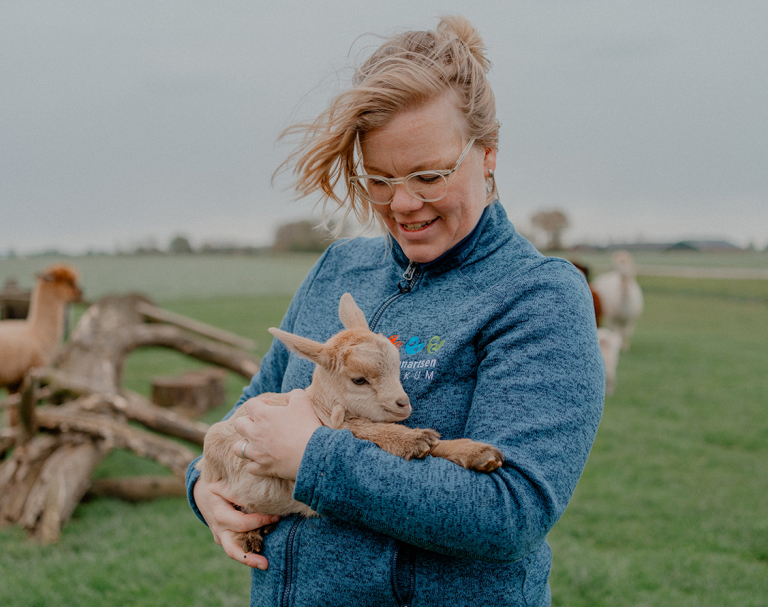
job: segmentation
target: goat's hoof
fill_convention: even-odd
[[[242,548],[245,553],[261,553],[263,546],[263,538],[260,530],[254,530],[240,534],[237,542],[240,548]]]
[[[440,436],[437,431],[430,429],[416,429],[417,435],[414,441],[411,457],[418,459],[423,459],[429,454],[440,441]]]
[[[504,460],[503,456],[499,450],[489,445],[484,445],[474,456],[473,460],[470,465],[471,469],[482,472],[491,472],[502,466]]]

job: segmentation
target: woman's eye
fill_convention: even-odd
[[[374,179],[370,179],[368,180],[369,188],[375,189],[378,188],[389,188],[389,184],[386,182],[382,180]]]
[[[436,174],[429,173],[431,174],[426,174],[418,175],[417,177],[420,182],[426,184],[434,184],[438,182],[442,179],[442,175],[435,173]]]
[[[359,377],[357,378],[353,378],[351,381],[357,385],[363,385],[368,383],[366,379],[363,377]]]

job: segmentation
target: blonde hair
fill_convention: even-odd
[[[441,19],[435,31],[409,31],[387,39],[356,71],[350,88],[333,98],[328,108],[312,122],[293,125],[284,131],[280,137],[296,135],[301,137],[300,142],[278,170],[293,166],[296,190],[300,198],[320,191],[324,205],[333,200],[348,213],[353,212],[361,223],[368,223],[372,215],[370,205],[349,186],[348,177],[354,173],[356,142],[359,134],[385,126],[399,111],[428,102],[449,90],[456,94],[459,108],[466,120],[467,138],[474,138],[479,146],[497,148],[499,123],[496,118],[495,97],[486,76],[491,63],[485,56],[485,47],[479,34],[466,18],[459,16],[448,16]]]

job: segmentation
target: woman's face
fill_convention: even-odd
[[[484,180],[495,167],[496,150],[474,145],[457,170],[449,178],[448,192],[443,199],[433,202],[426,202],[412,196],[402,183],[397,185],[392,203],[385,205],[372,205],[408,258],[416,263],[426,263],[436,259],[468,235],[476,225],[486,204],[487,194]],[[404,177],[415,171],[453,168],[469,138],[463,135],[465,122],[451,91],[434,100],[415,108],[401,111],[385,126],[368,132],[360,137],[365,173],[393,178]]]

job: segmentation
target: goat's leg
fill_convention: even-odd
[[[482,472],[490,472],[500,467],[504,460],[503,456],[500,451],[493,446],[465,438],[452,440],[440,440],[432,450],[430,455],[443,458],[453,462],[465,468]]]
[[[421,459],[430,453],[433,448],[439,441],[439,435],[436,431],[429,429],[412,429],[398,424],[379,422],[373,422],[359,418],[347,418],[340,427],[350,429],[355,437],[373,442],[385,451],[408,460],[412,458]]]
[[[236,538],[235,540],[239,547],[246,553],[261,553],[265,536],[276,529],[277,525],[276,523],[274,524],[270,524],[260,528],[246,532],[236,534]]]

